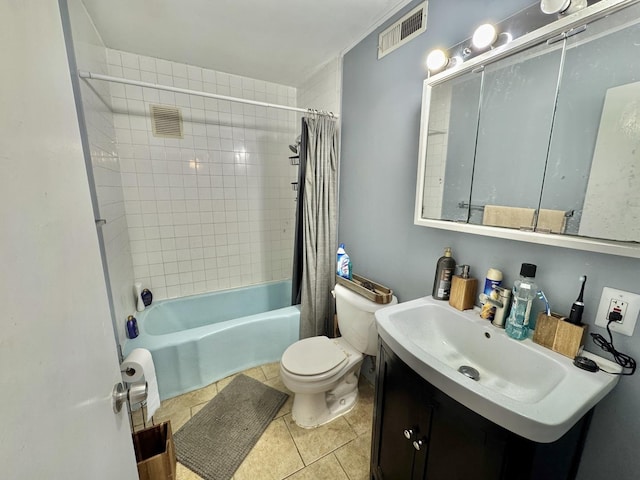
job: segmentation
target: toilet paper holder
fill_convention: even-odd
[[[147,397],[147,382],[139,382],[130,384],[127,388],[121,381],[114,386],[112,394],[112,402],[114,413],[118,413],[121,411],[123,404],[128,400],[132,406],[133,405],[146,401]]]

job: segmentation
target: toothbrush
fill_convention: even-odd
[[[584,303],[583,299],[585,284],[588,276],[584,275],[580,277],[581,287],[579,295],[575,302],[572,305],[568,322],[576,325],[580,325],[584,308]]]
[[[541,290],[540,289],[537,293],[538,298],[539,298],[544,301],[546,310],[546,315],[549,316],[551,315],[551,312],[549,303],[543,291]]]

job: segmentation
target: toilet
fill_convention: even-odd
[[[331,339],[325,336],[320,336],[303,339],[289,346],[283,354],[280,364],[280,375],[284,384],[294,395],[292,416],[296,424],[304,428],[313,428],[329,422],[352,409],[355,405],[358,398],[358,380],[364,355],[376,355],[378,343],[376,323],[374,315],[376,310],[398,302],[394,296],[390,302],[384,305],[373,302],[338,283],[335,287],[336,308],[339,326],[342,337]]]

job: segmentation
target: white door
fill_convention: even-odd
[[[80,138],[57,0],[2,0],[0,6],[0,477],[13,480],[138,479],[126,408],[116,415],[112,410],[111,391],[120,378],[119,368]]]

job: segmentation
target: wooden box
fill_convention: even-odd
[[[356,274],[352,274],[352,280],[336,275],[336,282],[341,285],[361,295],[370,300],[379,304],[386,304],[390,303],[393,297],[393,291],[386,287]]]
[[[537,343],[572,359],[578,354],[585,341],[587,330],[587,325],[575,325],[568,322],[560,315],[553,313],[549,316],[544,313],[540,313],[537,319],[533,337],[533,341]]]
[[[141,430],[133,434],[133,440],[138,472],[140,480],[176,480],[176,457],[170,421]]]

